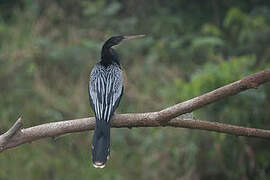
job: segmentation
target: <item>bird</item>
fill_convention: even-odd
[[[89,79],[89,84],[88,88],[90,105],[94,113],[95,117],[95,128],[92,140],[92,163],[95,168],[104,168],[107,161],[110,157],[110,121],[114,113],[120,102],[121,98],[123,94],[124,86],[124,80],[122,68],[120,64],[120,59],[118,53],[112,47],[117,45],[124,41],[129,40],[140,38],[146,35],[133,35],[131,36],[114,36],[110,38],[103,44],[101,52],[101,59],[92,69]]]

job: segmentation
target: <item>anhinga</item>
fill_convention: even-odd
[[[104,44],[102,48],[101,55],[101,61],[94,66],[92,70],[90,75],[89,88],[89,94],[90,104],[95,114],[96,120],[95,129],[93,137],[92,146],[92,156],[93,166],[97,168],[101,168],[105,167],[105,164],[110,155],[110,120],[115,111],[118,106],[122,96],[123,92],[123,76],[117,52],[111,47],[116,45],[125,40],[130,40],[142,37],[145,35],[136,35],[134,36],[115,36],[108,39]]]

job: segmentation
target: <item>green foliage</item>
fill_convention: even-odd
[[[5,132],[14,122],[20,114],[24,114],[24,126],[27,127],[52,121],[85,117],[93,114],[89,107],[87,87],[90,69],[99,59],[102,42],[112,35],[147,34],[146,38],[137,41],[121,44],[117,49],[128,78],[128,82],[123,99],[118,110],[118,113],[154,111],[202,94],[242,78],[247,75],[270,67],[270,1],[212,1],[208,3],[196,1],[173,0],[169,2],[156,0],[152,1],[95,0],[40,1],[26,0],[28,1],[0,1],[0,8],[0,101],[1,133]],[[235,137],[223,134],[184,129],[162,128],[133,128],[132,130],[124,129],[112,129],[111,159],[105,169],[97,170],[92,167],[90,148],[92,133],[82,133],[61,137],[55,141],[47,139],[3,152],[0,156],[0,179],[118,179],[270,179],[270,144],[264,140]],[[265,85],[256,90],[250,90],[208,106],[189,115],[197,119],[234,124],[250,127],[269,128],[270,86]]]

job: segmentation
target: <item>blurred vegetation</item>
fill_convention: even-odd
[[[147,38],[123,44],[117,48],[128,77],[128,86],[117,113],[155,111],[199,95],[239,79],[244,76],[270,67],[270,0],[215,0],[203,1],[189,0],[154,1],[108,0],[78,1],[74,0],[56,1],[28,0],[1,0],[0,5],[0,105],[1,134],[8,129],[20,114],[24,115],[24,127],[55,121],[92,116],[89,105],[87,88],[90,69],[99,60],[102,43],[111,35],[147,34]],[[55,141],[47,139],[6,151],[0,154],[0,179],[87,179],[91,178],[124,180],[125,179],[237,179],[270,179],[270,143],[265,140],[232,136],[195,130],[167,128],[133,128],[132,130],[124,129],[112,129],[112,157],[106,168],[101,170],[94,169],[91,164],[90,148],[92,131],[62,137]],[[257,90],[249,90],[194,112],[195,118],[210,121],[214,121],[245,126],[270,129],[270,87],[268,83]]]

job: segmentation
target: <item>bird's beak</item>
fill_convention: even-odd
[[[122,40],[131,40],[144,37],[146,35],[134,35],[132,36],[122,36],[125,38]]]

